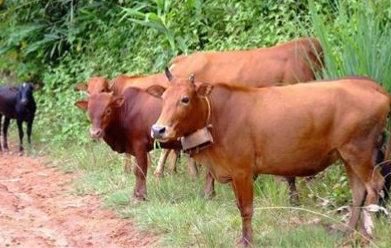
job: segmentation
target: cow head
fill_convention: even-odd
[[[39,89],[39,86],[31,83],[23,83],[22,85],[18,87],[18,97],[22,105],[26,106],[31,102],[34,100],[33,95],[33,91]]]
[[[89,117],[92,123],[92,127],[90,133],[91,138],[96,139],[102,138],[107,127],[111,121],[113,117],[113,113],[117,108],[121,107],[124,102],[123,97],[117,97],[113,95],[113,92],[105,92],[101,93],[95,94],[90,94],[88,101],[78,101],[75,105],[81,109],[88,110]]]
[[[212,89],[212,85],[204,83],[200,84],[194,82],[194,75],[190,75],[188,79],[182,78],[174,78],[167,68],[166,73],[169,83],[167,89],[159,85],[150,86],[147,90],[148,93],[163,100],[163,105],[161,114],[156,123],[152,126],[151,135],[152,137],[161,141],[175,140],[182,136],[189,134],[202,127],[205,126],[209,113],[208,104],[205,98],[209,95]]]
[[[78,90],[83,91],[87,91],[88,94],[100,93],[105,92],[110,92],[110,87],[107,78],[103,77],[94,77],[90,79],[89,80],[87,84],[87,85],[80,83],[75,87]]]

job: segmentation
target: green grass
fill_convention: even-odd
[[[74,182],[76,194],[94,193],[103,198],[103,206],[112,209],[117,212],[120,217],[131,218],[140,229],[147,230],[160,236],[163,241],[163,245],[169,247],[232,247],[240,235],[241,229],[241,220],[230,185],[216,184],[217,197],[209,200],[203,199],[200,195],[203,184],[203,173],[200,179],[193,179],[188,176],[185,164],[186,159],[182,157],[177,174],[165,176],[160,182],[156,182],[152,174],[157,162],[159,151],[153,151],[153,166],[149,169],[147,185],[148,189],[148,200],[140,204],[134,204],[131,199],[134,182],[134,174],[128,175],[123,174],[124,157],[112,152],[104,143],[91,143],[84,148],[73,146],[51,149],[51,155],[65,171],[79,171],[82,176]],[[336,213],[335,209],[350,203],[350,194],[346,185],[338,185],[339,181],[332,178],[339,178],[342,169],[337,166],[327,170],[310,183],[300,179],[298,185],[301,201],[301,206],[291,206],[287,199],[288,191],[285,183],[275,177],[269,176],[261,176],[254,185],[255,193],[253,225],[254,233],[254,247],[337,247],[347,243],[352,247],[360,247],[357,239],[358,235],[345,237],[341,233],[329,230],[330,225],[341,223],[344,214]],[[370,247],[390,247],[390,217],[376,222],[376,239]],[[341,188],[344,194],[335,195],[334,191]]]

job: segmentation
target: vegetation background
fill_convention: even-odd
[[[165,245],[172,246],[230,247],[239,235],[240,219],[230,187],[226,185],[218,185],[216,199],[204,200],[198,196],[203,179],[194,180],[187,177],[186,171],[182,166],[176,176],[168,176],[158,183],[150,177],[148,181],[149,201],[144,204],[134,205],[128,202],[134,178],[122,173],[123,158],[109,150],[105,144],[91,142],[88,136],[89,122],[86,114],[74,107],[74,101],[87,97],[73,89],[78,82],[86,82],[89,77],[100,75],[112,78],[121,73],[133,75],[160,72],[173,56],[197,51],[246,49],[269,46],[303,36],[316,36],[321,40],[326,52],[326,69],[323,77],[335,77],[355,74],[373,77],[390,91],[391,67],[391,0],[259,0],[146,0],[142,1],[124,0],[109,1],[99,0],[6,0],[0,2],[0,80],[2,84],[17,84],[27,80],[43,84],[42,90],[35,93],[39,108],[33,132],[36,145],[29,154],[49,154],[67,171],[82,171],[84,176],[75,185],[75,193],[95,193],[104,197],[106,206],[116,209],[121,215],[134,217],[139,225],[162,235]],[[293,208],[287,201],[285,185],[278,182],[272,177],[265,176],[257,181],[254,222],[255,246],[282,247],[313,247],[360,246],[356,235],[347,237],[329,231],[328,226],[341,222],[346,213],[343,206],[349,205],[351,200],[343,170],[339,165],[323,173],[312,182],[301,181],[299,188],[302,205]],[[373,247],[391,247],[390,217],[380,219]],[[154,152],[154,167],[158,153]]]

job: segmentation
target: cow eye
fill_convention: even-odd
[[[110,115],[112,111],[111,108],[108,108],[105,112],[106,115]]]
[[[186,96],[181,99],[181,103],[187,105],[190,101],[189,97]]]

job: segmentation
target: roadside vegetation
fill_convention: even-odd
[[[28,80],[43,83],[43,87],[36,95],[39,107],[33,133],[33,147],[28,151],[30,155],[48,155],[66,172],[77,172],[82,175],[75,183],[75,194],[97,194],[104,199],[104,206],[114,209],[122,217],[130,217],[142,228],[160,235],[167,247],[231,247],[239,235],[241,222],[230,185],[217,184],[217,196],[208,200],[200,197],[203,181],[203,170],[199,179],[189,178],[185,164],[186,158],[182,156],[177,174],[167,175],[157,183],[151,172],[155,169],[159,154],[158,150],[153,151],[153,162],[148,175],[148,201],[141,204],[133,204],[130,198],[134,183],[134,176],[123,174],[124,157],[113,152],[103,142],[92,142],[88,136],[89,124],[87,116],[73,105],[76,100],[86,98],[86,94],[73,90],[77,82],[85,82],[91,76],[102,75],[111,78],[120,73],[131,74],[148,74],[162,71],[173,56],[197,51],[246,49],[268,46],[302,36],[316,36],[325,48],[326,66],[323,77],[330,78],[351,75],[371,76],[390,91],[391,81],[391,2],[387,0],[323,0],[317,1],[295,0],[271,0],[259,1],[219,0],[213,1],[191,0],[102,1],[94,0],[84,1],[62,0],[37,1],[7,0],[0,7],[0,80],[6,85],[11,77],[17,82]],[[344,169],[339,164],[318,175],[313,181],[299,180],[298,186],[300,205],[294,206],[288,202],[286,183],[273,176],[260,176],[255,184],[254,247],[361,247],[360,237],[358,233],[348,236],[332,230],[331,226],[346,221],[347,213],[345,206],[350,206],[351,198]],[[391,247],[390,215],[376,220],[375,239],[369,247]]]

